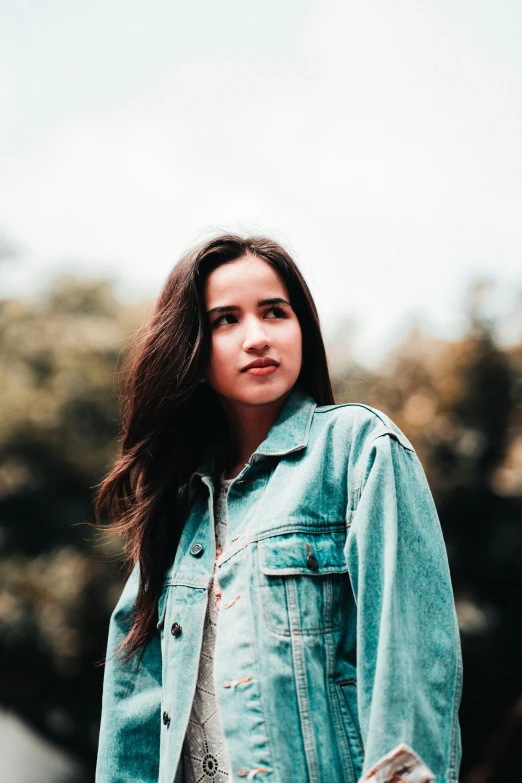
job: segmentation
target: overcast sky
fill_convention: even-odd
[[[463,307],[471,279],[484,275],[498,281],[489,307],[509,312],[522,286],[522,3],[490,0],[375,0],[371,3],[348,0],[189,0],[90,0],[89,4],[58,0],[0,0],[0,234],[20,252],[0,267],[2,296],[36,292],[63,271],[113,278],[122,299],[155,298],[173,263],[190,244],[218,230],[264,231],[283,243],[301,264],[328,330],[338,317],[353,320],[355,357],[374,364],[417,318],[432,334],[453,338],[464,328]],[[522,339],[519,321],[514,320],[506,339]]]

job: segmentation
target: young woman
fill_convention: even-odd
[[[97,506],[126,536],[126,551],[132,570],[110,621],[96,783],[218,783],[253,779],[265,783],[455,782],[460,762],[460,737],[457,714],[461,688],[461,661],[458,631],[447,560],[438,518],[425,475],[410,441],[384,413],[360,404],[335,405],[317,313],[309,291],[293,260],[278,244],[265,238],[224,235],[193,248],[174,268],[158,300],[152,319],[131,356],[123,392],[121,458],[100,487]]]

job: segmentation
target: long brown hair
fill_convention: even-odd
[[[188,510],[186,488],[189,477],[196,469],[209,439],[219,431],[226,432],[225,419],[216,396],[207,383],[200,383],[207,369],[211,350],[211,332],[204,303],[204,285],[211,272],[221,265],[251,254],[263,260],[275,270],[287,288],[291,304],[300,323],[303,343],[303,360],[298,382],[319,404],[332,404],[334,398],[317,311],[308,287],[294,261],[278,243],[262,236],[244,238],[231,234],[226,234],[197,245],[185,254],[172,270],[157,300],[150,320],[136,335],[121,371],[119,388],[121,453],[114,467],[98,486],[95,508],[97,523],[106,514],[111,529],[124,535],[124,554],[129,571],[139,561],[140,581],[131,628],[118,650],[126,661],[143,649],[156,631],[157,607],[165,570],[173,560]]]

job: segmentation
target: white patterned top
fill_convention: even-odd
[[[215,576],[217,567],[214,563],[214,577],[209,592],[197,681],[195,694],[183,747],[184,775],[184,783],[226,783],[233,779],[225,747],[223,730],[220,721],[213,679],[213,664],[216,634],[216,623],[221,597],[221,592]],[[227,524],[226,513],[226,496],[232,479],[226,480],[221,477],[215,503],[216,561],[219,556],[226,539]]]

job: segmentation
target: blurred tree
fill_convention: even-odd
[[[122,308],[116,303],[108,282],[84,282],[62,277],[43,300],[33,306],[18,300],[0,301],[0,401],[3,415],[0,421],[0,666],[10,674],[0,684],[0,699],[44,735],[66,746],[92,768],[96,752],[103,669],[92,664],[104,654],[108,616],[119,594],[122,576],[115,562],[122,541],[107,539],[100,544],[96,532],[82,522],[93,519],[93,489],[115,457],[117,410],[113,378],[119,355],[128,337],[139,323],[143,308]]]

